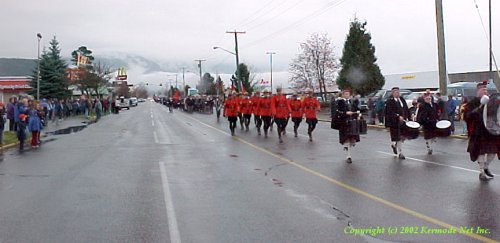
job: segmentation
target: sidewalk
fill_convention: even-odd
[[[324,109],[317,113],[318,121],[325,122],[331,122],[331,113],[330,109]],[[459,122],[455,121],[455,133],[457,134],[453,134],[449,137],[460,139],[467,139],[469,138],[465,135],[461,134],[462,130],[462,128]],[[369,128],[386,129],[384,125],[378,125],[378,121],[377,121],[376,125],[368,125],[368,129]],[[366,114],[363,116],[366,117]]]
[[[70,128],[68,127],[86,126],[93,123],[94,122],[89,122],[89,120],[84,118],[83,116],[76,116],[74,117],[70,117],[60,121],[56,124],[56,122],[52,123],[51,121],[48,121],[47,126],[45,126],[41,132],[41,136],[42,138],[48,133],[52,133],[59,130]],[[10,149],[11,148],[15,147],[18,145],[17,138],[14,143],[5,144],[2,146],[0,146],[0,150]],[[4,131],[4,144],[5,142],[5,136],[15,137],[15,133],[7,131]],[[6,134],[9,133],[8,135]]]

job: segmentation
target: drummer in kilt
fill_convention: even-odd
[[[351,152],[356,143],[360,141],[359,130],[359,122],[360,116],[358,107],[350,100],[351,94],[350,89],[344,89],[342,92],[342,97],[336,100],[336,109],[337,116],[340,122],[339,131],[339,141],[344,147],[344,151],[348,152],[346,162],[348,163],[352,163]]]
[[[464,119],[467,123],[467,125],[472,130],[469,134],[469,140],[467,152],[469,152],[471,161],[478,163],[480,171],[479,178],[482,181],[486,181],[492,179],[494,176],[489,169],[489,165],[500,151],[499,146],[500,140],[500,136],[492,135],[486,128],[484,124],[483,115],[484,106],[488,101],[487,83],[485,82],[477,84],[476,97],[470,100],[467,104],[465,112]]]
[[[419,109],[417,115],[417,119],[420,124],[422,124],[424,133],[424,138],[426,142],[427,150],[429,155],[433,154],[432,144],[436,142],[437,132],[436,124],[439,119],[438,109],[439,109],[438,105],[432,103],[432,96],[429,94],[424,94],[424,102]]]
[[[406,101],[400,96],[399,87],[394,87],[391,89],[392,95],[386,100],[385,115],[385,127],[388,127],[390,130],[391,141],[395,144],[391,144],[391,147],[394,154],[398,156],[399,159],[406,159],[402,152],[402,145],[406,138],[406,130],[405,123],[410,117],[410,113]]]

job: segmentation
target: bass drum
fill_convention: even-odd
[[[451,122],[447,120],[441,120],[436,123],[436,135],[439,137],[447,137],[451,135]]]
[[[483,112],[483,118],[484,124],[489,133],[493,135],[500,135],[500,93],[496,93],[492,95],[491,95],[489,100],[487,104],[485,106]]]
[[[409,140],[418,138],[420,132],[419,129],[422,126],[417,122],[412,121],[408,121],[404,123],[402,129],[402,135],[403,135]]]

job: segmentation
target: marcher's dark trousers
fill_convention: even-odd
[[[264,125],[264,131],[267,132],[271,125],[271,117],[269,116],[262,116],[262,118]]]

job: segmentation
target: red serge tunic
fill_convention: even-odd
[[[226,99],[224,103],[224,116],[230,117],[234,117],[238,115],[238,113],[239,109],[237,100],[233,99]]]
[[[291,110],[291,117],[294,118],[302,118],[303,114],[303,105],[302,101],[298,100],[291,100],[289,101]]]
[[[316,119],[316,111],[319,110],[320,110],[320,105],[317,99],[315,98],[310,97],[306,97],[304,100],[303,104],[303,108],[305,115],[306,119]]]
[[[290,105],[288,101],[284,95],[276,95],[278,96],[274,96],[272,100],[273,101],[272,108],[273,109],[272,112],[275,118],[282,119],[286,118],[289,116],[291,109],[290,110]]]
[[[261,98],[257,96],[252,96],[250,100],[251,100],[252,106],[252,113],[256,116],[260,116],[259,107],[260,100]]]
[[[259,106],[259,112],[261,116],[272,116],[272,110],[271,105],[272,107],[272,101],[270,97],[264,97],[260,99]]]
[[[251,98],[243,98],[242,100],[241,98],[239,105],[240,103],[240,112],[244,115],[251,115],[252,113],[252,103],[250,99]]]

